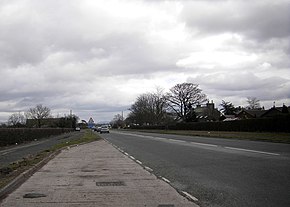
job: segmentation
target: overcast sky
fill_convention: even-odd
[[[257,97],[263,107],[270,108],[275,100],[277,106],[290,105],[290,5],[289,0],[190,0],[178,1],[146,0],[40,0],[0,0],[0,122],[5,122],[12,113],[26,111],[40,103],[52,109],[53,116],[68,114],[70,110],[81,118],[87,120],[91,117],[97,122],[112,119],[114,115],[128,109],[139,94],[155,91],[156,87],[160,87],[167,91],[177,83],[190,82],[198,84],[205,94],[218,106],[223,100],[232,102],[236,106],[246,106],[247,97]]]

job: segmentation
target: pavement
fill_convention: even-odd
[[[6,197],[0,204],[1,207],[40,207],[44,207],[59,206],[63,207],[74,206],[104,206],[108,207],[113,206],[121,206],[132,207],[136,206],[157,207],[197,207],[198,205],[191,201],[192,198],[187,194],[181,195],[164,179],[158,178],[150,172],[150,168],[143,166],[141,162],[123,153],[104,140],[98,141],[65,149],[36,172],[18,188]]]

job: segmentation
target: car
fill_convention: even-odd
[[[76,127],[75,130],[76,131],[80,131],[81,130],[80,127]]]
[[[108,125],[102,125],[100,131],[101,135],[103,133],[109,133],[109,129]]]
[[[101,128],[99,125],[96,129],[97,132],[100,132]]]

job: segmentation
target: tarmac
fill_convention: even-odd
[[[64,207],[79,206],[90,207],[94,206],[109,207],[136,207],[142,206],[151,207],[197,207],[198,205],[191,201],[190,195],[184,194],[184,197],[179,193],[164,179],[160,179],[153,174],[148,167],[143,166],[141,162],[135,159],[124,152],[120,151],[104,140],[101,140],[90,143],[73,147],[69,147],[63,150],[56,156],[41,168],[37,170],[34,174],[19,187],[0,202],[0,207],[52,207],[59,206]]]

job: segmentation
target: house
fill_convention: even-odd
[[[262,116],[266,111],[267,113],[267,110],[261,109],[242,109],[242,110],[236,113],[236,118],[241,119],[245,119],[258,118],[262,117]]]
[[[197,105],[197,106],[194,110],[196,117],[199,122],[212,121],[218,121],[220,117],[221,113],[216,109],[214,104],[213,101],[210,103],[208,102],[205,106]]]
[[[290,110],[290,106],[287,107],[287,106],[283,104],[283,106],[281,107],[276,107],[274,106],[270,109],[265,112],[261,117],[267,118],[269,117],[273,117],[277,116],[286,115],[288,114],[289,115]]]
[[[277,107],[273,106],[273,107],[267,110],[261,109],[243,109],[235,114],[238,119],[245,119],[262,118],[266,118],[278,116],[290,114],[290,109],[289,105],[288,107],[283,104],[283,107]]]

